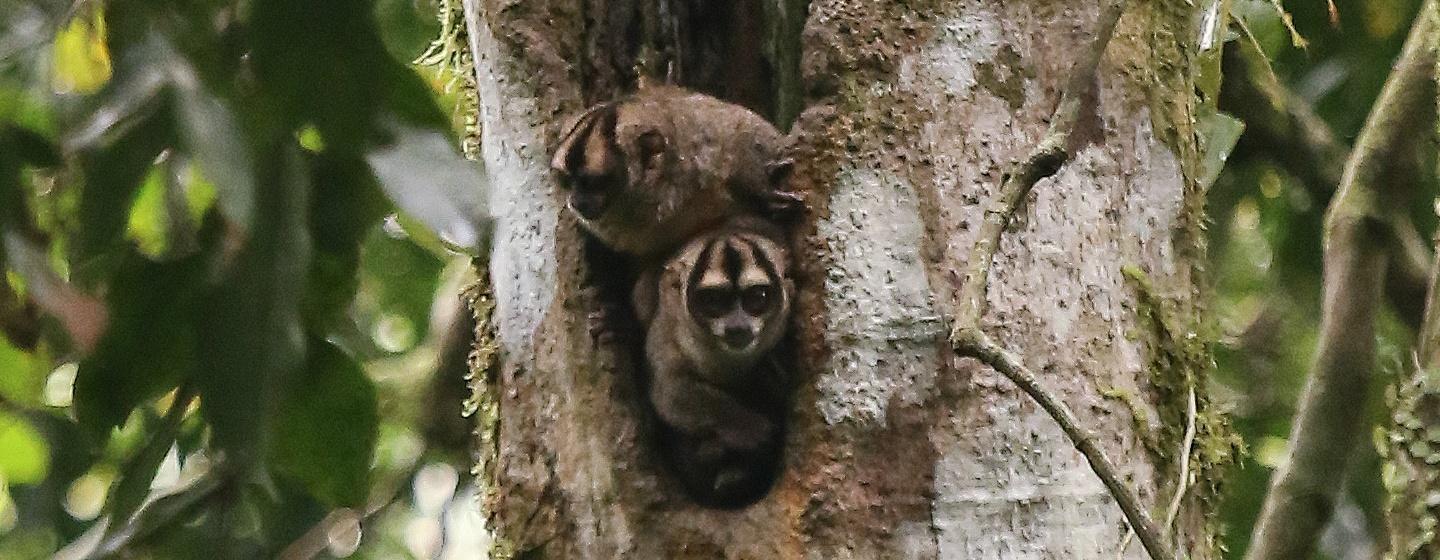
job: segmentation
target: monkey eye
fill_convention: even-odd
[[[771,286],[753,286],[745,289],[741,295],[741,304],[743,309],[749,314],[754,315],[758,315],[762,314],[769,309],[773,295]]]
[[[702,317],[713,318],[722,316],[733,306],[733,298],[729,291],[721,288],[701,288],[695,293],[693,303],[696,314]]]

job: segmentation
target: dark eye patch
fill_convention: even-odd
[[[691,305],[696,315],[705,318],[716,318],[725,315],[734,305],[735,294],[728,289],[718,288],[700,288],[694,293]]]
[[[770,309],[774,295],[772,287],[767,285],[753,286],[745,289],[740,296],[742,309],[748,314],[757,316],[763,314]]]

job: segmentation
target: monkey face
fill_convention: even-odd
[[[709,342],[704,345],[731,357],[751,356],[767,351],[777,340],[784,327],[788,306],[788,296],[781,270],[783,254],[770,241],[746,235],[731,235],[713,239],[700,253],[691,274],[685,302],[688,314],[702,337]]]
[[[567,193],[567,206],[584,221],[593,224],[602,220],[614,207],[638,196],[633,191],[644,186],[638,184],[650,180],[662,160],[667,143],[664,135],[657,130],[622,131],[618,126],[620,108],[614,104],[601,104],[582,115],[564,139],[551,162],[551,167],[562,190]]]
[[[551,167],[562,190],[567,193],[567,206],[584,220],[596,220],[602,215],[627,181],[623,155],[613,134],[617,117],[616,106],[609,104],[602,104],[584,114],[566,136],[561,149],[557,151],[551,163]]]
[[[723,347],[734,353],[745,353],[750,351],[762,329],[778,307],[775,287],[770,285],[753,285],[737,289],[733,287],[707,287],[696,290],[691,301],[692,314],[706,332],[720,342]]]

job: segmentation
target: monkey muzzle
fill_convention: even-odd
[[[721,337],[725,345],[732,351],[743,351],[747,349],[755,339],[755,334],[749,325],[739,324],[726,324]]]

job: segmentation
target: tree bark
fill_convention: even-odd
[[[716,4],[697,1],[465,0],[478,80],[483,159],[492,178],[497,230],[490,262],[496,340],[503,364],[483,388],[481,468],[491,490],[486,509],[500,558],[1145,558],[1139,545],[1120,550],[1128,528],[1114,499],[1054,420],[1003,376],[951,350],[947,334],[986,203],[998,193],[1004,170],[1039,142],[1077,58],[1093,40],[1100,6],[1042,1],[903,2],[835,0],[734,2],[725,16],[694,17]],[[711,510],[692,505],[661,464],[640,400],[627,338],[595,342],[585,318],[605,298],[597,262],[549,181],[546,163],[561,120],[590,103],[616,97],[642,76],[674,80],[748,106],[785,125],[802,99],[806,108],[792,127],[798,173],[813,212],[794,239],[800,263],[795,358],[799,387],[793,399],[784,473],[765,500],[739,511]],[[1218,473],[1232,442],[1203,392],[1209,362],[1199,263],[1204,254],[1200,142],[1192,124],[1208,110],[1193,79],[1207,59],[1195,39],[1204,15],[1182,3],[1144,3],[1131,7],[1098,70],[1093,94],[1085,96],[1065,167],[1037,186],[1001,239],[991,268],[981,329],[1018,357],[1072,411],[1159,521],[1180,489],[1179,514],[1165,537],[1188,558],[1218,558],[1212,519]]]

